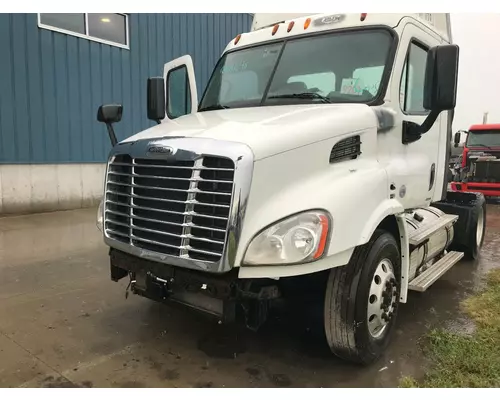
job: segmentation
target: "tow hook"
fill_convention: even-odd
[[[136,283],[135,274],[131,273],[129,273],[129,283],[127,286],[125,293],[125,299],[128,299],[130,289],[134,294],[135,290],[135,285]]]

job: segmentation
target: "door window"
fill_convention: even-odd
[[[166,107],[168,118],[173,119],[191,113],[191,94],[187,69],[185,65],[169,71],[167,77],[167,107]]]
[[[415,42],[411,42],[402,75],[400,86],[400,101],[402,110],[407,114],[425,114],[429,111],[423,107],[424,90],[427,55],[428,50]]]

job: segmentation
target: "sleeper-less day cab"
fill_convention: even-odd
[[[101,105],[97,120],[106,123],[113,147],[107,165],[104,197],[98,211],[98,225],[110,250],[111,278],[115,281],[129,276],[131,291],[154,300],[179,303],[216,316],[221,322],[235,322],[241,316],[248,327],[256,330],[265,320],[276,299],[297,297],[312,290],[322,301],[322,326],[333,354],[364,365],[377,359],[389,345],[400,303],[406,303],[409,290],[424,291],[464,256],[476,259],[484,238],[485,208],[482,194],[447,192],[452,113],[455,106],[459,51],[451,42],[449,14],[352,14],[316,15],[256,14],[252,31],[237,36],[225,49],[199,102],[192,60],[187,55],[165,64],[163,77],[148,79],[148,117],[158,124],[117,143],[111,123],[121,120],[121,105]]]

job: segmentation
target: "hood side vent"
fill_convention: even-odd
[[[335,144],[331,151],[329,163],[333,163],[356,159],[361,153],[361,142],[359,134],[351,137],[346,138]]]

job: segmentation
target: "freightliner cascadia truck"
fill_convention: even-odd
[[[218,323],[242,323],[254,330],[264,324],[275,303],[312,292],[321,299],[321,329],[334,355],[358,364],[370,364],[383,354],[393,337],[400,304],[407,302],[409,291],[424,292],[462,258],[477,259],[484,239],[486,219],[484,195],[448,191],[448,163],[451,152],[453,111],[456,103],[459,47],[452,43],[449,14],[319,14],[288,17],[256,14],[252,31],[237,35],[225,48],[202,95],[198,98],[192,59],[188,54],[165,64],[162,76],[147,79],[147,116],[157,124],[118,143],[112,125],[121,119],[123,108],[119,103],[100,106],[96,118],[106,124],[113,147],[107,162],[103,200],[99,208],[97,224],[109,249],[111,280],[128,279],[131,292],[155,301],[177,304],[215,316]]]

